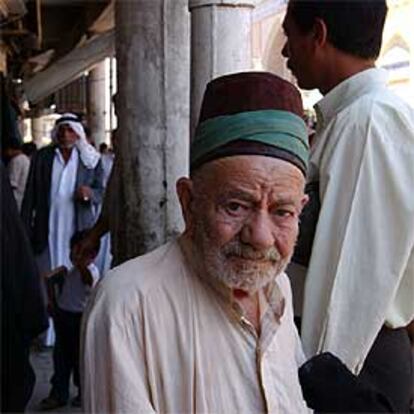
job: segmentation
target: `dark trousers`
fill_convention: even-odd
[[[383,327],[377,337],[366,359],[362,370],[359,377],[373,385],[385,395],[393,405],[395,412],[408,413],[410,408],[410,401],[414,384],[414,378],[413,359],[410,342],[406,328],[396,329],[390,329]]]
[[[54,373],[51,381],[52,385],[51,396],[63,402],[67,401],[69,397],[69,391],[71,374],[73,373],[73,381],[80,394],[79,364],[80,352],[80,330],[82,313],[78,313],[70,312],[57,308],[53,317],[56,336],[55,346],[53,351]]]

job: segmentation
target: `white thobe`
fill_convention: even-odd
[[[285,273],[278,276],[268,297],[269,305],[262,319],[262,333],[260,337],[246,319],[207,283],[190,271],[177,242],[171,242],[146,255],[127,262],[109,272],[99,285],[86,316],[83,340],[83,393],[86,412],[94,413],[195,413],[255,413],[266,412],[300,414],[308,411],[302,397],[297,371],[304,359],[299,339],[293,321],[290,286]]]
[[[60,151],[57,147],[53,163],[50,196],[49,227],[49,233],[48,240],[51,269],[61,266],[72,267],[70,257],[70,240],[74,233],[75,229],[75,205],[74,201],[76,181],[79,158],[77,149],[72,150],[69,159],[66,164]]]
[[[380,69],[370,69],[351,77],[334,88],[317,104],[318,130],[311,153],[309,180],[320,182],[321,209],[306,281],[303,315],[302,336],[305,353],[310,356],[322,351],[330,351],[342,359],[351,370],[358,373],[383,323],[393,328],[405,326],[414,318],[414,193],[412,189],[414,181],[414,110],[386,88],[386,75]]]

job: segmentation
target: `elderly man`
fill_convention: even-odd
[[[103,190],[103,175],[99,154],[91,145],[87,143],[83,127],[79,119],[74,114],[64,114],[56,123],[52,136],[53,143],[37,152],[32,159],[22,207],[22,216],[27,228],[40,271],[44,274],[60,266],[71,267],[69,242],[74,232],[90,227],[94,224],[97,208],[101,202]],[[52,379],[53,387],[50,400],[45,402],[44,408],[52,408],[65,404],[68,397],[68,385],[62,379],[66,375],[60,375],[62,369],[66,369],[65,361],[55,361],[55,374]],[[55,350],[63,344],[56,343]],[[65,323],[72,323],[69,319]]]
[[[74,114],[65,114],[57,120],[52,135],[52,144],[38,151],[32,160],[22,208],[22,216],[27,226],[35,254],[41,259],[42,269],[47,270],[63,265],[70,265],[69,256],[69,241],[74,232],[92,226],[95,220],[95,209],[102,202],[103,184],[103,176],[99,153],[87,142],[82,124]]]
[[[414,111],[386,87],[386,73],[374,67],[381,48],[382,33],[387,11],[386,1],[347,0],[341,1],[317,0],[290,0],[283,25],[287,38],[283,53],[300,86],[306,89],[318,88],[325,97],[315,106],[318,117],[317,133],[312,144],[308,179],[310,183],[318,184],[321,207],[307,273],[302,324],[302,336],[305,352],[310,356],[323,351],[329,351],[338,356],[356,374],[369,381],[388,396],[397,412],[408,412],[413,375],[411,351],[406,326],[414,319],[414,195],[410,188],[414,180]]]
[[[179,238],[146,255],[129,261],[110,271],[98,289],[88,314],[84,338],[84,402],[87,413],[118,412],[222,413],[265,412],[303,413],[308,410],[302,396],[297,370],[303,359],[300,342],[293,321],[290,287],[284,271],[292,253],[298,230],[298,218],[306,199],[304,187],[308,147],[299,92],[289,83],[268,73],[241,73],[216,79],[209,84],[203,102],[199,125],[191,150],[191,178],[178,179],[177,190],[185,221],[185,231]]]

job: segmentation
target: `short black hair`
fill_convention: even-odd
[[[302,32],[306,33],[311,30],[317,18],[323,20],[327,27],[329,42],[339,50],[358,57],[368,59],[376,59],[379,55],[381,47],[383,30],[387,13],[387,9],[386,0],[289,0],[288,9],[296,24]]]
[[[87,236],[90,231],[90,229],[83,229],[85,230],[77,231],[72,235],[72,236],[70,240],[70,249],[73,249],[75,245],[87,237]],[[96,249],[93,253],[95,254],[95,256],[99,253],[100,247],[100,241],[98,241],[98,244]]]
[[[99,146],[99,148],[100,152],[104,151],[108,149],[108,145],[105,143],[101,143]]]
[[[34,154],[37,150],[37,147],[35,143],[33,142],[27,142],[23,144],[21,148],[22,151],[25,155],[30,156]]]

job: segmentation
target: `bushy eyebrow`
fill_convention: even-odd
[[[219,196],[218,199],[219,202],[224,202],[229,200],[230,199],[239,199],[244,201],[253,202],[257,202],[257,198],[253,195],[247,192],[239,190],[229,190],[231,191],[227,191]]]
[[[255,195],[248,192],[243,191],[239,190],[231,190],[221,194],[218,198],[218,203],[222,203],[232,199],[236,199],[256,204],[261,202]],[[277,197],[273,201],[272,199],[272,204],[281,207],[285,206],[296,205],[296,200],[292,197],[288,195],[282,195]]]

